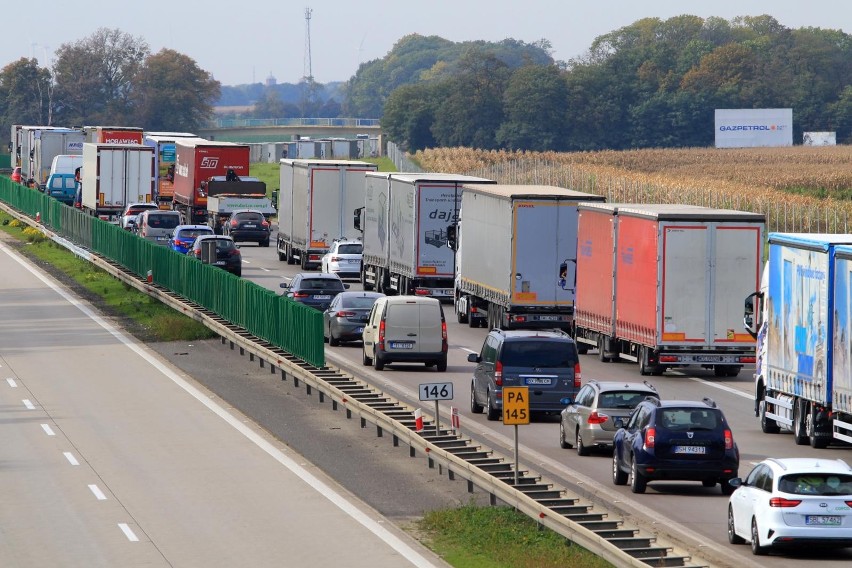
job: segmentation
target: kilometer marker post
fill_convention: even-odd
[[[529,424],[530,420],[528,387],[503,387],[503,421],[504,425],[514,425],[514,484],[517,489],[519,482],[519,438],[518,425],[522,425]]]

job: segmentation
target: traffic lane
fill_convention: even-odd
[[[125,565],[146,545],[160,554],[149,565],[231,565],[278,566],[284,557],[297,565],[339,564],[367,566],[438,565],[380,523],[373,511],[350,498],[319,471],[309,471],[300,458],[237,412],[225,410],[175,369],[98,318],[63,313],[60,320],[82,339],[70,350],[61,333],[56,341],[30,333],[23,324],[45,320],[60,326],[53,312],[74,310],[68,295],[64,309],[44,281],[16,266],[9,250],[2,248],[0,273],[19,272],[27,277],[23,282],[2,281],[0,299],[11,286],[23,287],[44,296],[22,306],[3,305],[6,324],[0,327],[0,347],[10,342],[16,333],[39,345],[40,357],[27,350],[0,348],[0,355],[31,395],[34,407],[43,409],[77,455],[78,462],[88,464],[104,498],[119,511],[107,527],[127,524],[136,541],[115,530],[128,546],[141,542],[137,548],[113,552],[112,541],[92,530],[89,539],[83,522],[79,538],[90,546],[77,565]],[[81,512],[55,506],[49,511],[18,505],[3,512],[17,520],[9,525],[35,531],[37,559],[61,557],[63,540],[40,525],[73,525]],[[335,534],[333,547],[326,542],[328,533]],[[39,464],[38,456],[30,454],[27,459]],[[37,561],[27,565],[45,565],[50,563]],[[96,340],[86,345],[89,334]]]
[[[558,420],[554,418],[523,427],[522,448],[550,473],[569,482],[577,473],[587,480],[583,483],[587,488],[597,481],[596,493],[603,494],[603,501],[631,503],[634,511],[644,511],[652,530],[678,525],[692,531],[702,541],[726,548],[746,561],[750,556],[749,550],[727,544],[725,529],[727,500],[718,487],[709,489],[692,482],[651,482],[647,495],[633,495],[628,488],[614,486],[611,481],[611,453],[600,453],[582,459],[572,450],[564,450],[558,447]],[[741,453],[740,475],[745,476],[754,464],[767,457],[787,457],[807,455],[823,455],[820,451],[794,445],[789,434],[768,435],[761,432],[753,411],[753,368],[744,368],[736,378],[716,378],[710,370],[693,368],[660,376],[642,377],[635,362],[600,363],[595,350],[580,358],[584,382],[590,379],[635,382],[647,380],[656,386],[663,398],[690,400],[713,399],[726,415]],[[487,420],[483,414],[470,414],[468,402],[473,365],[467,362],[467,353],[478,353],[488,330],[457,323],[452,305],[444,304],[450,344],[448,372],[438,374],[416,365],[392,365],[378,373],[360,365],[361,345],[355,344],[326,349],[330,357],[339,357],[373,384],[416,406],[420,404],[416,387],[422,383],[449,381],[453,383],[455,400],[451,403],[441,404],[443,419],[449,423],[449,406],[459,407],[463,429],[511,455],[512,442],[506,434],[512,429]],[[282,263],[279,272],[285,277],[299,272],[299,268]],[[773,560],[779,566],[794,566],[782,558]],[[825,562],[836,557],[829,553],[818,558]],[[425,402],[424,411],[432,413],[432,404]],[[360,289],[360,283],[352,283],[351,289]]]

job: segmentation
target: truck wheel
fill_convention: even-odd
[[[286,259],[286,255],[284,253],[283,254],[279,248],[277,251],[278,259],[279,261],[283,261]]]
[[[780,428],[775,420],[766,417],[766,407],[767,403],[762,399],[759,403],[759,411],[760,423],[762,432],[766,433],[775,434],[780,432]]]
[[[304,251],[300,251],[300,265],[302,270],[307,270],[308,264],[308,256],[306,252]]]
[[[295,257],[293,256],[292,249],[289,245],[285,245],[286,256],[287,264],[290,265],[294,265],[296,261],[295,262]]]
[[[647,349],[645,346],[641,346],[639,353],[639,369],[640,375],[646,376],[651,374],[649,366],[647,363]]]
[[[372,291],[374,287],[374,286],[366,281],[366,273],[363,267],[360,273],[360,279],[362,286],[363,290],[368,291]]]
[[[713,369],[715,378],[716,377],[723,377],[728,376],[728,370],[725,366],[719,365],[715,365]]]
[[[742,366],[736,365],[732,366],[727,367],[727,376],[730,377],[737,377],[739,374],[742,368]]]
[[[795,445],[806,445],[809,441],[806,433],[804,424],[805,418],[807,402],[801,399],[795,399],[793,410],[793,433]]]
[[[829,439],[825,437],[821,437],[817,435],[816,420],[817,410],[810,408],[805,417],[805,428],[810,446],[816,449],[821,449],[827,447]]]
[[[604,347],[606,338],[602,335],[599,335],[597,341],[597,347],[599,360],[602,362],[608,362],[611,360],[606,355]]]
[[[469,323],[469,318],[468,314],[467,309],[459,309],[460,300],[456,299],[455,305],[455,309],[457,318],[457,322],[460,324]]]

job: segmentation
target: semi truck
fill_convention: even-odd
[[[276,213],[271,201],[266,195],[266,184],[256,178],[243,178],[239,181],[256,183],[257,193],[253,195],[237,195],[233,196],[217,192],[207,198],[208,219],[207,223],[213,229],[215,234],[223,234],[223,225],[234,211],[251,210],[262,213],[267,220]],[[208,185],[213,184],[216,191],[215,185],[223,180],[220,176],[208,181]],[[268,240],[263,246],[268,246]]]
[[[32,165],[31,176],[40,189],[45,190],[55,156],[62,155],[82,155],[83,145],[85,136],[82,130],[70,128],[54,128],[50,129],[32,131]]]
[[[448,228],[457,222],[463,184],[494,184],[492,180],[464,175],[440,173],[376,173],[366,173],[365,199],[362,206],[355,211],[355,226],[362,232],[363,246],[361,281],[365,291],[374,289],[389,295],[396,294],[430,296],[450,303],[454,297],[455,253],[448,247],[449,239]]]
[[[82,130],[85,134],[86,141],[93,143],[116,144],[143,144],[143,129],[139,127],[111,126],[84,126]]]
[[[771,233],[769,237],[769,256],[759,289],[746,297],[744,321],[746,330],[757,340],[757,363],[755,369],[755,412],[764,433],[777,433],[783,429],[793,432],[793,441],[799,445],[809,444],[815,448],[823,448],[833,441],[852,442],[852,338],[850,332],[852,321],[852,234],[815,234]]]
[[[206,224],[208,221],[207,196],[236,196],[257,195],[261,190],[259,183],[263,185],[262,191],[265,195],[265,184],[257,181],[241,179],[249,176],[250,149],[248,145],[225,142],[216,142],[195,138],[179,138],[174,141],[176,154],[172,208],[183,213],[185,222],[195,224]]]
[[[143,137],[143,144],[154,148],[155,154],[155,170],[157,178],[156,185],[156,201],[160,207],[166,209],[171,208],[174,192],[174,179],[176,159],[175,139],[201,139],[194,134],[179,132],[146,132]]]
[[[359,235],[351,222],[352,211],[364,204],[365,186],[365,174],[376,171],[378,166],[365,162],[341,160],[322,160],[280,159],[280,188],[278,210],[279,229],[276,244],[279,260],[294,264],[299,263],[304,270],[320,267],[322,257],[327,253],[336,238],[355,238]]]
[[[151,202],[155,185],[153,149],[143,145],[111,144],[83,143],[83,161],[80,202],[83,211],[107,221],[116,222],[127,203]]]
[[[467,323],[470,327],[485,326],[504,329],[527,328],[558,328],[573,334],[578,207],[582,202],[603,202],[605,197],[551,186],[515,185],[463,184],[462,189],[460,216],[457,225],[449,227],[449,245],[456,253],[454,293],[456,317],[459,323]]]
[[[736,376],[744,365],[755,363],[755,339],[742,329],[742,299],[759,285],[762,265],[765,219],[759,214],[686,205],[583,204],[579,207],[575,336],[580,353],[596,346],[601,361],[622,359],[639,363],[639,373],[659,375],[667,370],[693,366],[712,368],[716,376]]]

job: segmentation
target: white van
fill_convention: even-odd
[[[54,156],[51,166],[50,175],[63,174],[73,176],[77,168],[81,168],[83,164],[83,159],[82,155],[62,155]]]
[[[441,304],[436,298],[413,296],[392,296],[379,298],[374,304],[363,332],[363,348],[362,361],[365,366],[374,365],[376,370],[382,370],[386,364],[401,362],[418,362],[425,363],[427,367],[437,366],[437,371],[446,372],[448,345],[446,324]]]
[[[147,209],[138,214],[134,231],[140,236],[158,244],[167,245],[169,240],[172,235],[175,228],[181,224],[182,218],[180,212],[176,211],[153,209]]]

